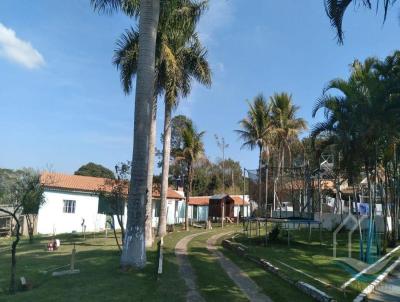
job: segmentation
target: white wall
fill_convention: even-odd
[[[194,218],[194,213],[193,209],[194,207],[193,205],[189,205],[188,215],[189,219],[191,219],[194,221],[199,221],[197,222],[203,221],[207,221],[208,219],[208,205],[204,206],[197,206],[197,214]]]
[[[242,217],[248,217],[250,213],[248,212],[250,212],[249,205],[245,205],[244,207],[244,211],[243,212],[245,213],[241,213]],[[235,205],[234,208],[234,217],[237,217],[239,212],[241,211],[241,207],[243,207],[239,205]]]
[[[189,218],[194,220],[195,221],[207,221],[208,219],[208,205],[204,206],[197,206],[197,214],[195,218],[193,215],[193,205],[189,205]],[[234,208],[234,217],[237,217],[238,214],[241,209],[241,206],[237,205],[235,205]],[[244,206],[244,217],[248,217],[249,215],[249,206]]]
[[[168,199],[167,202],[167,224],[173,224],[180,223],[184,222],[185,216],[185,202],[182,200],[173,200]],[[154,201],[153,199],[152,210],[152,226],[157,229],[158,225],[159,217],[156,217],[155,214],[156,211],[155,208],[160,206],[160,201],[159,199],[155,199]]]
[[[105,227],[106,215],[98,214],[98,196],[94,194],[65,192],[61,191],[53,191],[45,190],[44,195],[45,199],[45,203],[40,207],[38,215],[38,221],[37,232],[41,234],[52,234],[53,232],[57,234],[64,233],[69,233],[74,231],[81,232],[82,230],[81,224],[83,219],[85,219],[86,231],[91,232],[104,230]],[[75,213],[63,213],[64,200],[76,200]]]

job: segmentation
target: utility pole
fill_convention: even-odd
[[[225,141],[224,137],[219,138],[218,135],[215,134],[215,138],[218,146],[222,152],[222,183],[223,193],[225,193],[225,148],[229,148],[229,144],[226,144]]]
[[[224,137],[219,138],[218,135],[215,134],[215,138],[217,142],[218,147],[221,149],[222,153],[222,174],[223,190],[224,195],[225,193],[225,148],[229,148],[229,144],[226,144],[225,141]],[[222,199],[221,220],[221,225],[222,229],[224,227],[225,213],[225,198]]]

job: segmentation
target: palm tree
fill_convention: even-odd
[[[148,150],[150,138],[151,116],[154,95],[155,61],[156,41],[160,7],[160,0],[139,0],[135,1],[121,0],[92,0],[91,3],[95,10],[100,11],[112,11],[121,9],[130,15],[138,16],[140,10],[139,26],[137,70],[136,92],[135,96],[134,137],[131,177],[128,204],[127,223],[123,251],[121,257],[121,266],[125,268],[131,266],[139,268],[143,268],[146,263],[145,232],[145,207],[148,196],[147,183],[149,154]]]
[[[240,139],[243,140],[242,148],[248,148],[251,150],[258,147],[259,151],[259,165],[258,169],[259,183],[259,202],[260,204],[262,199],[261,194],[261,170],[262,168],[263,152],[266,156],[266,164],[269,165],[269,145],[271,141],[272,127],[273,126],[270,114],[270,106],[262,94],[256,96],[252,103],[249,103],[249,110],[246,117],[239,122],[241,129],[236,131],[238,134]],[[267,187],[267,180],[266,185]]]
[[[139,32],[135,30],[127,30],[117,42],[117,50],[115,51],[113,63],[120,69],[120,77],[124,92],[129,95],[132,90],[132,80],[137,73],[137,64],[139,45]],[[154,96],[153,103],[151,107],[151,124],[150,129],[148,170],[147,177],[147,188],[148,192],[152,192],[153,188],[153,178],[155,154],[156,134],[156,121],[157,99],[157,95],[161,93],[160,88],[155,85],[154,90]],[[152,217],[152,196],[149,194],[146,201],[145,216],[146,216],[145,227],[145,246],[148,247],[152,246],[153,242],[152,225],[152,219],[148,219]],[[157,58],[156,60],[156,75],[157,73]]]
[[[354,61],[350,76],[348,80],[337,79],[330,82],[313,110],[313,117],[320,108],[325,110],[325,121],[317,124],[311,133],[314,138],[321,134],[328,135],[328,144],[334,145],[337,153],[341,155],[340,164],[350,182],[353,183],[356,176],[360,174],[360,170],[363,165],[367,181],[370,213],[367,251],[360,256],[367,262],[372,239],[374,213],[373,208],[376,202],[377,190],[381,176],[377,173],[381,166],[385,168],[385,183],[387,187],[389,178],[388,174],[392,155],[396,158],[394,150],[399,136],[398,126],[399,111],[398,104],[400,88],[398,82],[400,72],[396,66],[396,57],[387,58],[383,63],[374,58],[368,58],[364,62]],[[393,164],[393,177],[395,178],[397,167],[394,159]],[[331,95],[326,92],[336,89],[340,94]]]
[[[169,11],[169,15],[161,13],[159,25],[156,52],[155,100],[153,107],[153,116],[149,155],[149,171],[153,172],[154,164],[155,128],[156,109],[156,97],[165,91],[165,113],[163,143],[163,161],[161,193],[161,209],[159,223],[159,235],[164,235],[166,231],[166,213],[169,167],[170,158],[171,120],[172,111],[177,105],[178,97],[186,97],[190,92],[192,77],[209,87],[211,80],[210,70],[206,58],[206,53],[194,31],[195,26],[200,16],[206,7],[207,1],[195,2],[185,0],[175,2],[175,11],[171,12],[168,6],[162,11]],[[115,55],[114,62],[121,70],[121,80],[125,91],[130,91],[132,84],[132,78],[136,72],[138,32],[131,28],[119,41]],[[151,219],[148,219],[146,229],[147,246],[152,244]],[[151,200],[146,205],[146,216],[151,218]],[[149,172],[148,183],[148,190],[151,190],[153,175]]]
[[[283,170],[285,167],[285,153],[288,154],[290,166],[292,162],[291,153],[291,145],[298,140],[299,133],[307,128],[305,120],[301,118],[296,117],[299,107],[293,104],[292,95],[285,93],[278,93],[280,94],[275,94],[270,98],[271,106],[271,117],[273,126],[274,140],[274,145],[277,151],[278,157],[277,172],[274,181],[274,208],[276,204],[275,190],[277,182],[279,178],[279,174],[283,175]]]
[[[291,160],[291,144],[298,139],[299,133],[307,128],[306,120],[296,117],[299,107],[293,104],[292,95],[285,93],[278,93],[280,94],[275,94],[270,98],[271,106],[271,113],[274,129],[274,136],[278,146],[279,154],[281,155],[280,162],[281,167],[284,168],[285,160],[284,156],[286,151],[289,156],[289,163]]]
[[[201,45],[196,35],[193,35],[190,42],[182,47],[174,49],[176,47],[170,47],[169,59],[170,63],[165,64],[166,68],[165,70],[166,86],[165,109],[163,145],[162,176],[161,191],[161,207],[158,231],[159,236],[165,235],[166,231],[166,215],[168,183],[171,147],[171,121],[172,111],[178,104],[178,96],[185,97],[190,93],[190,83],[192,77],[208,87],[211,83],[211,72],[206,57],[206,52]]]
[[[186,231],[189,231],[188,206],[189,201],[192,191],[193,179],[194,175],[193,166],[194,164],[204,152],[204,148],[203,144],[202,139],[205,133],[204,131],[198,133],[192,123],[187,123],[184,128],[182,132],[182,138],[183,144],[182,149],[177,151],[178,159],[184,161],[186,165],[186,175],[187,181],[185,185],[185,195],[186,199],[185,214],[185,227]]]
[[[343,33],[342,24],[344,15],[349,5],[353,3],[356,7],[359,4],[370,9],[371,9],[374,1],[368,0],[324,0],[325,10],[330,20],[332,27],[336,28],[338,41],[341,45],[343,42]],[[386,19],[389,8],[398,0],[384,0],[382,1],[376,0],[376,9],[378,10],[379,5],[382,4],[384,12],[384,22]]]

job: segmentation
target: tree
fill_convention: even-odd
[[[125,234],[125,226],[124,221],[125,209],[128,199],[128,189],[129,179],[131,167],[131,163],[129,161],[125,163],[120,163],[115,166],[116,172],[116,179],[108,179],[103,187],[99,188],[99,212],[106,214],[111,216],[111,225],[117,245],[120,251],[122,251],[121,245],[116,231],[116,226],[115,217],[117,218],[117,222],[121,231],[121,237],[124,238]]]
[[[42,193],[43,189],[40,182],[40,174],[31,170],[24,170],[20,177],[16,181],[13,185],[3,196],[3,204],[7,204],[9,206],[1,205],[0,207],[0,211],[11,216],[15,224],[15,228],[13,232],[15,239],[12,243],[11,256],[11,268],[10,285],[9,290],[11,294],[15,293],[17,288],[16,281],[16,256],[17,246],[20,240],[20,215],[24,212],[30,212],[34,210],[37,210],[44,201],[44,198]]]
[[[6,194],[14,185],[17,180],[24,174],[23,170],[18,170],[4,169],[0,168],[0,204],[3,202],[1,201],[5,202],[5,199],[3,198]]]
[[[279,94],[274,94],[271,98],[271,115],[274,131],[274,139],[280,155],[280,159],[279,161],[282,168],[284,168],[285,160],[285,152],[287,152],[289,156],[289,160],[291,163],[291,144],[298,140],[299,133],[307,128],[305,120],[296,116],[299,107],[293,104],[292,96],[286,93],[281,93]]]
[[[174,157],[174,152],[182,148],[183,142],[182,133],[188,123],[193,124],[192,120],[186,116],[184,115],[177,115],[172,118],[171,123],[171,156]],[[163,135],[161,138],[161,142],[163,142]]]
[[[384,0],[380,1],[378,0],[374,1],[370,0],[324,0],[326,14],[327,14],[330,20],[332,28],[333,26],[337,32],[338,43],[342,44],[343,42],[344,35],[343,31],[342,26],[344,15],[348,8],[352,3],[356,6],[360,4],[368,9],[372,9],[372,4],[376,1],[376,10],[378,10],[380,5],[382,5],[384,13],[383,19],[385,22],[389,8],[394,5],[397,0]]]
[[[22,177],[19,182],[19,186],[22,186],[21,190],[25,192],[21,200],[22,208],[22,214],[26,217],[29,239],[30,244],[33,242],[34,232],[35,225],[40,206],[43,204],[44,200],[43,193],[44,189],[41,183],[40,177],[40,173],[36,171],[30,169],[26,169]]]
[[[206,59],[206,53],[199,41],[196,35],[193,35],[190,44],[186,47],[179,48],[171,62],[176,62],[176,66],[171,69],[179,69],[176,79],[168,79],[171,83],[167,84],[165,104],[164,131],[163,157],[161,195],[161,207],[158,233],[160,237],[166,234],[166,215],[167,199],[168,183],[170,159],[171,145],[171,120],[173,108],[177,106],[178,90],[183,97],[187,96],[190,92],[190,80],[192,77],[201,83],[207,86],[211,85],[211,75],[207,60]],[[168,77],[173,73],[166,70],[166,74]]]
[[[194,31],[196,23],[205,7],[206,2],[194,2],[186,0],[181,0],[174,4],[176,8],[166,6],[161,11],[156,48],[156,76],[155,81],[156,91],[159,93],[165,92],[165,117],[164,122],[162,174],[161,197],[161,210],[159,222],[159,235],[164,235],[166,231],[166,197],[168,185],[171,130],[170,123],[171,125],[172,110],[177,106],[179,97],[185,97],[190,93],[191,79],[194,78],[206,85],[210,85],[210,73],[206,57],[206,53]],[[137,46],[136,31],[131,29],[119,43],[119,50],[117,50],[115,61],[117,65],[122,65],[120,70],[125,71],[120,74],[123,76],[122,82],[128,86],[137,61],[135,57]],[[170,14],[163,13],[165,10]]]
[[[325,120],[315,125],[312,132],[312,137],[317,138],[321,135],[326,136],[325,145],[334,147],[337,155],[338,170],[344,174],[354,186],[355,179],[360,175],[362,168],[368,185],[366,195],[368,196],[370,213],[369,228],[366,251],[362,256],[363,260],[368,261],[369,250],[372,243],[373,223],[378,192],[380,187],[384,213],[387,215],[388,201],[392,200],[390,207],[393,211],[392,215],[394,221],[392,239],[394,245],[398,237],[397,228],[399,201],[397,191],[398,182],[397,177],[398,167],[396,147],[399,140],[399,117],[398,113],[400,108],[400,80],[400,55],[396,51],[392,56],[388,56],[383,62],[375,58],[367,58],[363,63],[357,60],[352,63],[349,79],[333,79],[324,91],[323,95],[317,102],[313,111],[313,116],[322,108],[325,114]],[[333,90],[339,94],[327,93]],[[386,221],[384,241],[386,241]],[[383,177],[380,171],[384,171]]]
[[[179,159],[186,163],[186,177],[187,181],[185,185],[185,195],[186,199],[185,216],[185,228],[187,232],[189,230],[188,209],[188,205],[190,197],[192,192],[193,178],[194,175],[193,170],[193,166],[197,159],[204,153],[204,148],[202,138],[206,132],[197,132],[193,124],[188,123],[184,129],[182,133],[183,144],[182,149],[178,151]]]
[[[113,172],[109,169],[99,164],[96,164],[92,162],[90,162],[86,164],[81,166],[78,170],[74,172],[75,175],[86,176],[98,177],[105,178],[113,179],[115,177]]]
[[[154,99],[155,55],[157,32],[160,8],[160,0],[140,0],[139,5],[139,11],[137,8],[137,1],[119,0],[92,0],[92,4],[96,10],[100,11],[121,9],[128,12],[131,3],[135,3],[136,7],[132,8],[131,15],[137,15],[140,10],[139,26],[137,71],[135,101],[134,128],[134,139],[130,187],[128,201],[128,209],[126,234],[124,240],[124,248],[121,257],[121,266],[125,268],[132,266],[139,268],[143,268],[146,263],[145,232],[145,221],[152,217],[145,217],[145,210],[146,202],[150,199],[147,184],[148,175],[149,147],[152,109]]]
[[[261,192],[261,174],[263,155],[267,158],[267,164],[269,161],[269,150],[268,146],[271,142],[272,128],[273,124],[270,115],[270,106],[261,93],[254,99],[253,103],[249,103],[249,110],[247,114],[247,117],[239,122],[242,129],[236,130],[241,140],[243,140],[242,148],[248,148],[252,150],[258,146],[259,152],[259,165],[258,169],[259,187],[259,195],[258,197],[260,204],[262,199]]]

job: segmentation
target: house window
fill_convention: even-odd
[[[158,201],[153,204],[154,206],[154,217],[160,217],[161,203],[160,205],[161,201]]]
[[[75,213],[75,209],[76,201],[74,200],[64,200],[63,212],[66,213]]]
[[[198,216],[197,218],[198,214],[198,207],[199,206],[195,205],[193,207],[193,219],[197,220]]]

